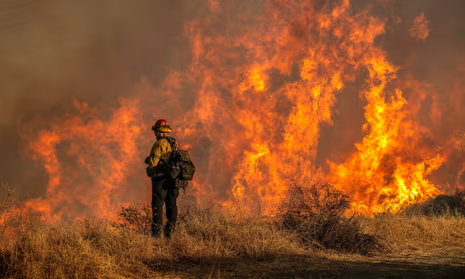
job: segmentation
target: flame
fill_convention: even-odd
[[[186,24],[185,31],[192,53],[192,62],[182,70],[170,73],[161,86],[154,88],[142,78],[136,94],[120,100],[119,107],[114,110],[93,108],[84,103],[75,102],[78,113],[51,120],[48,128],[24,133],[32,156],[50,176],[44,198],[29,200],[24,203],[47,216],[58,215],[72,218],[88,212],[100,216],[133,198],[146,198],[145,194],[134,195],[133,187],[148,189],[148,181],[131,184],[130,177],[143,176],[142,161],[150,146],[146,127],[159,117],[169,119],[180,142],[189,146],[198,170],[192,193],[199,204],[209,196],[227,205],[238,202],[249,208],[259,209],[264,215],[272,215],[287,198],[291,183],[309,185],[323,181],[328,181],[351,196],[352,211],[367,215],[401,211],[411,204],[423,201],[440,193],[439,187],[427,179],[447,161],[448,155],[423,143],[426,128],[416,118],[421,104],[406,97],[407,90],[424,101],[429,93],[418,92],[399,81],[399,67],[390,62],[386,53],[375,41],[385,33],[387,21],[371,15],[369,10],[353,9],[349,0],[335,1],[320,6],[319,1],[289,0],[265,0],[243,5],[241,1],[208,0],[209,13]],[[364,125],[352,128],[362,130],[362,139],[354,144],[354,152],[337,154],[337,160],[326,158],[323,163],[319,162],[322,129],[334,124],[334,108],[340,96],[356,87],[364,105]],[[441,122],[440,106],[438,101],[433,104],[434,126]],[[142,119],[150,114],[148,121]]]
[[[412,27],[409,29],[410,35],[418,40],[425,40],[428,36],[431,30],[429,26],[429,22],[425,17],[424,13],[422,13],[414,19],[414,23]]]
[[[368,103],[365,108],[365,117],[367,121],[363,128],[367,133],[362,142],[356,145],[357,151],[347,162],[339,165],[330,163],[334,183],[352,194],[352,210],[366,214],[373,214],[387,212],[397,213],[408,205],[423,201],[441,192],[424,177],[441,166],[445,158],[432,153],[421,154],[417,142],[418,136],[415,130],[414,123],[408,119],[408,112],[405,108],[407,102],[402,96],[402,92],[397,88],[388,99],[386,87],[387,83],[395,77],[395,70],[382,55],[368,59],[369,71],[369,89],[363,93]],[[412,159],[408,156],[418,157]]]
[[[126,174],[137,160],[138,151],[137,142],[141,129],[135,120],[138,110],[138,103],[133,100],[120,99],[121,107],[113,112],[108,121],[99,120],[100,114],[94,109],[89,108],[88,104],[75,101],[74,105],[79,112],[77,116],[70,115],[60,119],[57,124],[53,125],[49,129],[40,131],[35,139],[30,142],[29,149],[34,159],[41,162],[49,177],[45,197],[24,201],[25,206],[41,213],[46,220],[53,216],[74,217],[78,215],[93,214],[97,216],[104,216],[106,212],[116,210],[116,203],[126,182]]]
[[[347,163],[337,165],[330,162],[332,174],[326,174],[325,178],[352,194],[352,205],[355,210],[367,214],[400,210],[410,203],[421,201],[440,192],[423,177],[440,165],[442,160],[438,158],[421,160],[417,163],[403,162],[402,155],[391,160],[390,167],[396,169],[391,176],[392,181],[388,183],[384,177],[386,173],[380,166],[386,156],[402,151],[398,146],[415,138],[410,124],[403,123],[408,113],[404,108],[407,104],[399,89],[395,90],[390,102],[385,101],[387,84],[395,78],[396,69],[387,60],[383,51],[374,44],[375,38],[384,33],[384,23],[380,20],[363,13],[353,15],[349,1],[342,1],[335,8],[317,12],[311,3],[300,1],[291,1],[293,5],[288,4],[280,6],[281,11],[272,5],[267,7],[271,11],[267,18],[260,18],[257,25],[238,35],[214,33],[219,18],[212,16],[202,23],[196,22],[189,29],[196,57],[192,66],[199,83],[209,82],[208,88],[203,96],[211,96],[217,92],[216,88],[227,88],[234,100],[239,100],[240,106],[229,104],[231,115],[244,127],[241,142],[245,142],[246,150],[240,155],[232,181],[233,197],[253,207],[258,204],[265,214],[271,214],[286,198],[290,182],[310,183],[321,177],[321,171],[315,164],[319,143],[320,127],[323,123],[332,123],[331,114],[336,98],[348,83],[353,81],[355,73],[365,70],[369,73],[366,83],[370,88],[364,95],[368,103],[365,115],[367,122],[363,129],[369,132],[362,142],[356,145],[358,150]],[[245,57],[249,58],[239,67],[230,69],[223,80],[218,79],[218,73],[235,53],[227,51],[239,45],[242,49]],[[276,80],[283,79],[287,81],[281,85],[274,85],[270,75],[275,71]],[[216,121],[222,123],[221,115],[217,115]],[[366,191],[376,193],[365,197]]]

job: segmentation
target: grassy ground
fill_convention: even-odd
[[[246,216],[237,212],[223,212],[212,210],[195,210],[181,220],[175,235],[172,239],[154,239],[144,233],[109,222],[90,218],[74,224],[61,223],[49,224],[30,220],[18,229],[15,241],[2,240],[1,273],[4,278],[320,278],[388,278],[455,278],[459,275],[465,275],[465,219],[456,217],[382,216],[374,218],[357,218],[361,228],[364,232],[377,237],[388,247],[389,251],[379,252],[373,251],[369,256],[322,248],[317,244],[307,245],[294,232],[283,229],[279,224],[253,216]]]
[[[239,208],[222,209],[212,208],[201,210],[197,208],[183,209],[179,215],[179,225],[172,239],[155,239],[148,235],[149,216],[146,208],[129,207],[121,211],[119,222],[88,218],[74,223],[56,222],[49,224],[32,218],[24,219],[14,218],[0,224],[0,278],[7,278],[465,278],[465,218],[456,215],[436,216],[412,215],[385,215],[372,218],[361,217],[343,218],[338,207],[319,205],[330,210],[307,211],[290,206],[287,214],[272,219],[250,214]],[[9,206],[6,201],[3,206],[5,212]]]

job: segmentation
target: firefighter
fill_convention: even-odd
[[[152,225],[151,223],[152,236],[156,237],[160,237],[163,226],[163,204],[165,204],[167,222],[164,229],[164,234],[169,239],[175,228],[177,216],[177,206],[176,201],[179,195],[179,190],[176,186],[175,179],[163,172],[158,168],[160,160],[170,154],[173,148],[171,142],[176,140],[172,138],[168,137],[168,135],[172,130],[167,121],[163,119],[157,120],[152,129],[157,139],[152,148],[149,156],[145,161],[147,165],[147,175],[151,177],[152,187]]]

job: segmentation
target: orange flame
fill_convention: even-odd
[[[385,33],[385,21],[371,15],[369,11],[354,11],[349,0],[337,1],[333,4],[319,5],[317,1],[287,0],[261,1],[245,6],[237,1],[208,0],[210,13],[185,25],[185,32],[190,41],[192,61],[184,71],[172,72],[159,89],[153,90],[144,80],[133,98],[120,99],[120,107],[107,116],[83,103],[76,103],[79,114],[58,119],[49,129],[41,130],[28,140],[34,158],[40,162],[50,177],[45,197],[24,203],[49,216],[60,210],[62,216],[75,217],[89,212],[100,216],[117,208],[118,203],[128,201],[134,186],[129,183],[130,176],[142,176],[142,161],[150,145],[142,115],[162,116],[175,124],[175,135],[181,143],[192,146],[192,156],[198,165],[198,175],[193,184],[197,202],[208,197],[230,202],[237,201],[250,208],[259,208],[263,214],[273,214],[287,197],[290,183],[311,184],[326,180],[350,194],[353,211],[368,215],[386,212],[398,212],[411,204],[423,201],[439,193],[438,187],[426,177],[439,168],[448,156],[422,145],[419,123],[415,119],[416,107],[407,101],[401,83],[397,84],[397,67],[392,64],[375,40]],[[343,161],[338,163],[328,159],[322,164],[318,162],[322,126],[333,125],[333,111],[339,95],[346,93],[356,86],[365,104],[365,123],[362,128],[364,135],[353,154],[339,154]]]
[[[108,122],[96,118],[100,116],[94,109],[90,109],[85,103],[75,102],[75,106],[80,112],[80,116],[70,116],[60,119],[59,125],[54,125],[48,130],[41,130],[35,139],[29,145],[33,158],[41,162],[49,177],[46,194],[44,198],[26,201],[24,205],[42,213],[45,218],[51,218],[52,214],[67,217],[73,217],[77,215],[94,214],[98,216],[104,216],[106,212],[115,210],[120,193],[116,190],[124,187],[126,182],[126,174],[137,160],[138,151],[137,142],[141,129],[137,124],[135,117],[138,112],[138,102],[133,100],[120,99],[121,107],[113,112]]]
[[[422,13],[414,19],[414,23],[412,27],[409,29],[410,35],[418,40],[425,40],[428,36],[431,30],[429,26],[429,21],[425,18],[424,13]]]
[[[352,209],[357,212],[369,214],[388,212],[397,213],[408,205],[422,201],[440,193],[438,189],[424,177],[441,166],[445,157],[431,153],[421,154],[417,144],[418,136],[412,123],[408,118],[408,112],[405,108],[407,101],[403,98],[400,90],[396,89],[387,101],[386,85],[394,76],[395,70],[385,59],[383,55],[369,60],[369,76],[370,86],[364,95],[368,103],[365,109],[365,116],[368,122],[363,127],[367,134],[361,143],[356,145],[358,151],[346,163],[338,165],[330,163],[333,174],[333,181],[346,191],[352,193]]]

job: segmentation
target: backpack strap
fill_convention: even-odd
[[[173,152],[174,151],[178,150],[178,145],[176,139],[172,137],[166,136],[164,137],[159,138],[162,139],[166,139],[170,144]]]

